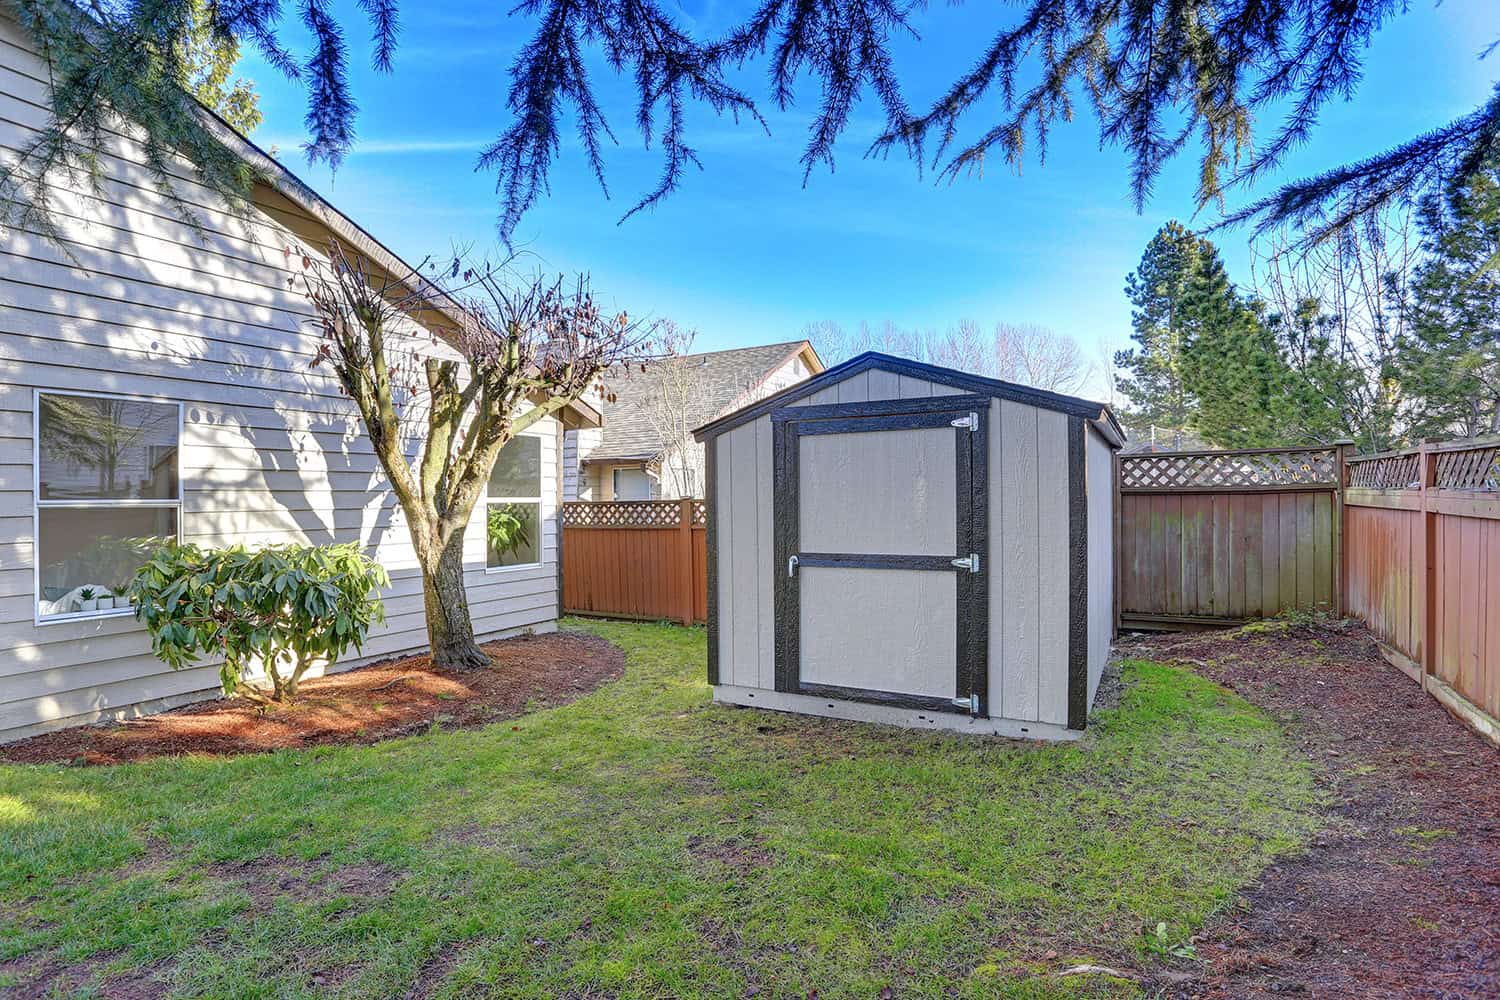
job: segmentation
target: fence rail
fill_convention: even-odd
[[[564,611],[584,615],[649,620],[676,620],[688,625],[707,620],[706,528],[708,512],[704,500],[685,499],[674,501],[566,502],[561,508]]]
[[[1492,739],[1500,740],[1495,718],[1500,715],[1500,511],[1500,438],[1426,444],[1416,449],[1352,459],[1345,497],[1347,526],[1347,605],[1349,612],[1363,619],[1381,642],[1384,654],[1449,708]]]

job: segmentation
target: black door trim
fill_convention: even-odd
[[[924,555],[840,553],[804,553],[798,554],[798,566],[803,567],[934,570],[958,570],[949,557]]]
[[[968,713],[970,702],[875,690],[802,683],[800,675],[800,587],[791,570],[791,556],[797,556],[799,566],[940,570],[957,572],[956,674],[955,691],[964,699],[977,695],[977,717],[989,716],[988,687],[988,419],[990,399],[984,396],[957,395],[785,408],[773,412],[773,505],[776,584],[773,591],[775,623],[775,690],[935,711]],[[974,427],[955,427],[957,557],[978,554],[981,564],[978,573],[954,565],[949,556],[800,552],[800,438],[806,434],[867,432],[942,427],[972,413]]]

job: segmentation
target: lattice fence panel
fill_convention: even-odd
[[[1500,491],[1500,444],[1491,444],[1468,450],[1440,452],[1434,455],[1436,488],[1472,491],[1494,492]]]
[[[1124,490],[1170,491],[1174,490],[1272,488],[1280,486],[1337,485],[1337,457],[1334,449],[1296,449],[1283,451],[1244,453],[1164,453],[1122,457],[1120,464],[1120,486]]]
[[[1420,487],[1420,458],[1415,452],[1367,459],[1350,460],[1350,486],[1357,488],[1380,489],[1412,489]]]
[[[588,502],[564,502],[562,509],[562,523],[566,526],[600,528],[669,528],[679,526],[681,505],[678,501],[634,501]]]
[[[692,522],[694,526],[706,526],[707,522],[707,508],[706,501],[702,500],[694,500],[692,507]]]

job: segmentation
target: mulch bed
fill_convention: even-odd
[[[1354,622],[1281,627],[1279,623],[1257,630],[1168,636],[1126,643],[1124,655],[1187,663],[1280,718],[1318,769],[1320,781],[1331,794],[1328,829],[1304,853],[1269,868],[1239,903],[1196,940],[1204,972],[1167,974],[1155,985],[1172,997],[1252,998],[1267,997],[1500,997],[1500,751],[1470,732],[1413,682],[1381,658],[1369,634]]]
[[[494,661],[490,668],[458,672],[433,669],[426,654],[392,660],[304,682],[294,705],[265,708],[242,698],[208,701],[141,719],[63,730],[0,746],[0,760],[27,763],[113,764],[189,754],[234,755],[335,744],[367,744],[427,729],[435,723],[444,728],[474,727],[572,701],[623,674],[624,656],[619,648],[599,638],[571,633],[555,633],[495,641],[482,646]]]

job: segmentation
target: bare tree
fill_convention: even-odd
[[[1075,393],[1085,385],[1091,373],[1091,368],[1077,342],[1070,337],[1060,335],[1045,327],[1029,324],[1012,324],[1001,322],[994,329],[994,373],[998,378],[1061,393]]]
[[[357,409],[380,464],[406,516],[421,575],[432,662],[439,667],[461,669],[490,663],[476,642],[463,581],[463,542],[472,512],[483,494],[499,452],[519,432],[600,388],[599,378],[612,368],[652,357],[651,327],[599,308],[584,276],[569,290],[562,282],[520,277],[506,268],[466,267],[459,261],[435,276],[386,274],[334,242],[325,263],[305,254],[297,277],[313,308],[322,343],[312,364],[330,366]],[[419,448],[410,458],[405,445],[411,425],[425,418]],[[414,335],[424,327],[435,332],[423,339]]]
[[[997,323],[991,337],[986,337],[979,322],[965,318],[944,331],[901,328],[889,320],[874,328],[864,322],[852,332],[829,320],[807,325],[802,332],[826,362],[835,363],[871,350],[1063,393],[1073,393],[1083,389],[1093,370],[1076,341],[1040,325]]]
[[[1339,415],[1339,426],[1354,432],[1366,450],[1384,450],[1397,442],[1396,416],[1401,402],[1400,381],[1390,377],[1391,360],[1406,321],[1407,286],[1419,253],[1411,229],[1411,208],[1395,204],[1342,229],[1335,238],[1308,248],[1298,235],[1285,229],[1264,237],[1254,245],[1253,277],[1257,293],[1271,312],[1301,390],[1316,396]]]
[[[648,380],[644,409],[646,420],[662,443],[661,457],[663,496],[667,497],[672,484],[678,496],[693,496],[698,487],[698,446],[693,436],[698,408],[695,404],[695,360],[686,356],[696,332],[680,330],[673,322],[663,321],[659,344],[667,356],[649,366],[643,374],[637,376]]]

